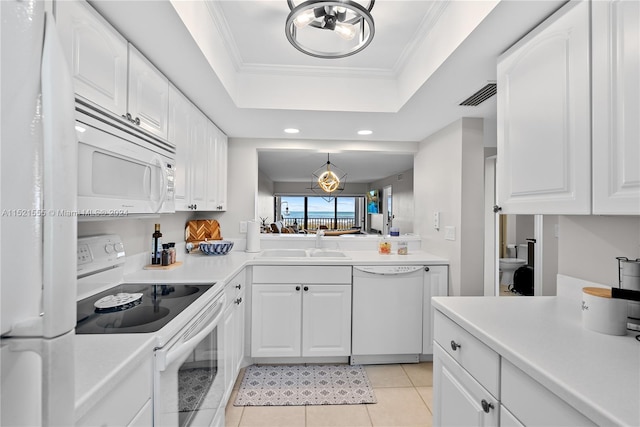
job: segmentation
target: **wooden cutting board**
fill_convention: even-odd
[[[217,220],[192,220],[187,222],[185,230],[185,241],[194,243],[197,242],[201,242],[207,240],[222,240],[222,238],[219,224]]]

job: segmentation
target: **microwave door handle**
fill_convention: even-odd
[[[156,357],[160,363],[159,364],[159,370],[164,371],[169,366],[177,360],[192,352],[205,337],[213,331],[220,321],[223,315],[224,297],[219,300],[218,307],[219,311],[211,321],[207,321],[207,325],[201,330],[184,342],[180,343],[175,350],[170,349],[157,351]],[[209,306],[207,310],[212,309]]]
[[[163,205],[166,198],[167,192],[167,182],[168,180],[167,173],[164,167],[164,162],[158,155],[155,160],[158,165],[160,172],[161,179],[159,191],[160,195],[158,202],[158,204],[154,209],[154,213],[159,213]]]

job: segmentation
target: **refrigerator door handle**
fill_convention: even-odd
[[[77,157],[78,144],[75,129],[75,99],[73,82],[52,14],[47,11],[46,16],[41,77],[42,89],[44,161],[43,173],[44,177],[43,258],[43,337],[56,337],[74,329],[76,322],[76,304],[77,212]]]

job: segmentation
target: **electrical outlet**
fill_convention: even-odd
[[[240,221],[240,225],[239,230],[240,233],[246,233],[247,231],[247,221]]]
[[[436,211],[434,211],[433,218],[433,226],[435,230],[439,230],[440,228],[440,212]]]
[[[456,228],[453,226],[446,226],[445,229],[445,240],[449,240],[454,241],[456,240]]]

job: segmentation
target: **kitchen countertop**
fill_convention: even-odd
[[[187,254],[180,254],[178,258],[184,264],[169,270],[150,270],[138,269],[124,275],[124,283],[198,283],[215,282],[221,286],[244,268],[251,265],[365,265],[369,264],[408,265],[438,265],[448,264],[448,260],[420,251],[413,251],[406,255],[381,255],[374,251],[342,251],[348,256],[344,258],[323,258],[303,257],[281,258],[261,258],[259,254],[233,250],[224,256],[208,256],[198,252]],[[145,358],[151,357],[157,342],[155,333],[146,334],[75,335],[75,353],[76,357],[75,370],[76,408],[75,419],[79,419],[126,377],[130,369]]]
[[[629,332],[626,336],[611,336],[587,330],[582,326],[580,301],[563,297],[433,297],[432,302],[433,306],[541,384],[599,425],[617,425],[640,426],[640,343],[635,338],[636,333]]]

